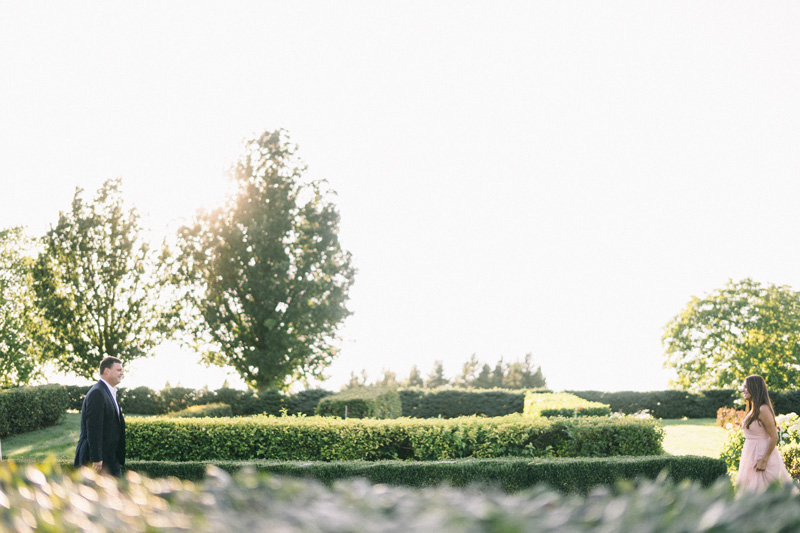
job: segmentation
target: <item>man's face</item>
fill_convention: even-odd
[[[119,384],[124,376],[124,372],[123,367],[120,363],[114,363],[112,366],[105,369],[102,375],[103,379],[111,385],[115,387]]]

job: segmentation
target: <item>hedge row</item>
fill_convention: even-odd
[[[630,391],[613,392],[591,391],[565,391],[587,400],[608,404],[613,412],[633,414],[647,409],[656,418],[670,419],[681,418],[714,418],[718,409],[722,407],[733,407],[736,399],[741,397],[741,393],[737,390],[728,389],[724,390],[708,390],[695,393],[673,390],[644,392]]]
[[[179,411],[165,415],[164,416],[176,418],[189,418],[212,417],[230,417],[234,415],[230,405],[222,403],[211,403],[213,404],[199,405],[195,405]]]
[[[622,480],[655,479],[663,472],[674,481],[692,480],[708,486],[726,474],[725,463],[720,459],[692,456],[662,456],[645,457],[583,458],[556,458],[532,459],[515,457],[491,459],[467,459],[417,462],[411,461],[280,462],[274,461],[239,462],[231,461],[209,462],[178,462],[130,461],[126,468],[151,477],[177,477],[181,479],[197,481],[204,479],[208,468],[212,464],[232,474],[244,467],[251,467],[260,472],[293,477],[313,478],[329,485],[338,480],[353,478],[362,478],[374,483],[422,488],[445,484],[461,487],[477,484],[499,487],[508,492],[514,492],[541,484],[546,484],[562,492],[585,493],[597,486],[614,484]]]
[[[125,413],[154,415],[177,411],[196,405],[212,403],[228,403],[237,415],[262,414],[279,415],[284,408],[290,414],[314,415],[318,401],[334,392],[317,389],[291,395],[284,395],[275,391],[256,393],[231,389],[220,389],[216,391],[202,391],[174,386],[158,392],[143,386],[128,390],[123,387],[120,391],[120,402]],[[426,389],[411,388],[399,390],[403,416],[418,418],[450,418],[475,415],[491,417],[523,412],[526,391],[497,389]],[[714,418],[719,407],[732,408],[741,397],[739,390],[705,390],[698,393],[672,390],[645,392],[630,391],[614,392],[590,391],[566,391],[586,400],[610,405],[611,411],[631,414],[647,409],[656,418]],[[769,392],[778,413],[800,412],[800,390]],[[70,408],[78,410],[89,386],[68,386]]]
[[[530,416],[544,416],[549,417],[562,416],[566,417],[581,416],[607,416],[611,414],[610,406],[601,403],[589,401],[568,393],[538,393],[528,392],[525,396],[524,414]]]
[[[367,387],[343,392],[322,398],[315,409],[315,414],[322,416],[336,416],[342,418],[365,418],[386,419],[399,418],[402,413],[402,406],[399,394],[396,388],[387,388]]]
[[[0,438],[36,430],[51,426],[60,422],[66,414],[69,402],[68,395],[65,387],[58,385],[43,385],[45,386],[12,388],[0,390]]]
[[[200,390],[182,387],[170,387],[157,391],[143,386],[130,389],[121,386],[118,391],[118,397],[122,410],[128,415],[160,415],[180,411],[194,406],[221,403],[230,404],[233,416],[244,416],[257,414],[280,415],[285,409],[288,415],[313,415],[319,400],[334,393],[319,389],[302,391],[296,394],[287,395],[275,390],[269,390],[258,393],[229,388],[221,388],[214,391]],[[69,408],[80,411],[83,399],[91,386],[66,386],[69,396]]]
[[[270,417],[177,419],[173,418],[129,418],[127,422],[127,452],[130,459],[170,461],[244,460],[261,459],[286,460],[373,460],[394,459],[437,460],[471,457],[542,456],[566,457],[632,455],[656,455],[662,453],[663,428],[655,421],[630,418],[533,418],[520,415],[509,415],[505,417],[484,418],[468,417],[453,419],[396,419],[392,420],[354,419],[343,420],[329,417]]]
[[[290,395],[286,395],[271,391],[256,393],[227,388],[210,391],[199,390],[181,387],[171,387],[156,391],[147,387],[138,387],[131,389],[120,387],[119,396],[121,407],[127,414],[158,415],[182,410],[193,406],[214,403],[226,403],[232,406],[235,415],[266,414],[279,415],[284,408],[289,415],[300,414],[313,415],[320,400],[335,393],[320,389],[309,390]],[[451,418],[476,415],[493,417],[523,412],[526,391],[502,389],[463,389],[441,388],[435,389],[409,388],[399,390],[401,405],[401,416],[417,418]],[[91,386],[66,386],[70,400],[69,408],[80,411],[84,396]],[[546,388],[532,392],[549,392]]]
[[[440,388],[433,389],[417,388],[408,388],[399,390],[402,406],[402,416],[417,418],[452,418],[475,415],[491,417],[502,416],[523,412],[526,390],[490,389],[462,389]],[[550,392],[542,388],[533,392]]]
[[[0,515],[0,529],[12,531],[135,531],[182,530],[200,533],[214,531],[314,531],[325,533],[352,531],[392,533],[410,531],[481,531],[498,533],[632,531],[737,533],[743,531],[796,531],[800,525],[800,506],[788,486],[736,499],[730,482],[724,478],[707,488],[698,483],[674,483],[666,477],[593,490],[587,498],[563,494],[542,485],[515,495],[481,487],[459,489],[445,486],[419,489],[371,484],[362,480],[341,481],[329,486],[315,481],[262,475],[244,471],[232,477],[216,468],[204,483],[182,482],[176,478],[152,480],[131,472],[121,484],[96,475],[87,469],[79,471],[62,470],[58,465],[26,466],[4,463],[0,465],[0,493],[5,494],[4,510]],[[48,505],[31,505],[40,499]]]

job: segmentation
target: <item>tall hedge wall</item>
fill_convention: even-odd
[[[452,418],[475,415],[491,417],[500,416],[523,412],[526,390],[488,389],[463,389],[441,388],[434,389],[416,388],[408,388],[399,390],[402,404],[402,413],[403,417],[424,418]]]
[[[229,388],[221,388],[214,391],[200,390],[182,387],[170,387],[157,391],[145,386],[136,387],[129,389],[123,386],[118,389],[118,399],[124,412],[129,415],[160,415],[184,410],[194,406],[221,403],[230,405],[234,416],[243,416],[259,414],[280,415],[284,408],[291,415],[301,414],[312,416],[319,400],[334,393],[320,389],[313,389],[287,395],[274,390],[269,390],[258,393]],[[92,385],[65,386],[69,399],[68,409],[80,411],[84,397]]]
[[[673,390],[643,392],[633,391],[608,392],[598,391],[566,391],[587,400],[608,404],[613,412],[620,412],[626,414],[631,414],[644,410],[649,410],[652,415],[658,418],[670,419],[679,418],[714,418],[718,409],[722,407],[733,407],[735,399],[741,397],[741,392],[729,389],[726,390],[709,390],[696,393]]]

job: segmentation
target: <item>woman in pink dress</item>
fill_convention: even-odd
[[[750,491],[763,491],[774,482],[791,483],[792,479],[777,448],[778,434],[773,407],[765,381],[760,375],[751,375],[746,378],[742,388],[747,412],[742,424],[745,440],[740,461],[737,479],[737,490]]]

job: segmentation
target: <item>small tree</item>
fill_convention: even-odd
[[[356,375],[356,373],[351,371],[350,380],[343,386],[342,386],[341,390],[350,390],[363,388],[367,386],[368,379],[366,370],[363,368],[360,375]]]
[[[546,380],[543,375],[541,366],[534,366],[533,361],[533,357],[531,353],[527,353],[522,362],[515,362],[509,367],[509,376],[512,371],[511,366],[515,366],[514,373],[518,370],[521,377],[520,388],[542,388],[546,387]]]
[[[491,376],[492,372],[490,365],[484,363],[478,375],[475,379],[473,383],[474,387],[484,389],[493,387]]]
[[[376,383],[377,386],[384,387],[394,387],[398,386],[398,383],[396,373],[390,370],[384,370],[384,374],[382,379]]]
[[[32,276],[35,241],[26,235],[21,227],[10,228],[0,231],[0,385],[9,386],[26,385],[41,376],[41,351],[36,341],[41,334],[41,318],[34,302],[33,280]]]
[[[143,240],[139,217],[135,209],[126,210],[121,193],[121,180],[107,180],[101,187],[93,202],[85,202],[82,189],[76,189],[70,211],[60,213],[57,225],[48,232],[44,239],[44,249],[38,257],[34,270],[34,285],[37,303],[47,327],[42,339],[45,351],[60,369],[88,378],[94,376],[101,360],[108,355],[128,361],[149,355],[165,335],[161,297],[166,281],[157,272],[157,260],[148,243]]]
[[[496,364],[492,372],[490,382],[492,387],[504,387],[506,384],[506,367],[503,361],[503,358],[501,357]]]
[[[431,388],[435,388],[444,386],[448,384],[448,380],[444,376],[443,362],[440,360],[436,360],[432,371],[429,375],[426,381],[426,387]]]
[[[416,364],[412,366],[408,379],[405,384],[409,387],[424,387],[424,382],[421,373],[417,365]]]
[[[306,167],[296,156],[296,146],[290,144],[283,130],[266,133],[246,144],[244,155],[230,173],[237,190],[225,206],[209,213],[201,213],[194,224],[181,229],[179,237],[180,258],[179,277],[187,291],[179,312],[184,316],[185,330],[196,339],[209,339],[202,353],[206,362],[232,366],[249,386],[260,390],[272,387],[287,388],[296,379],[319,378],[338,353],[336,334],[338,327],[349,314],[346,304],[355,273],[350,254],[341,248],[338,238],[339,214],[322,189],[322,182],[308,180],[303,177]]]
[[[475,353],[473,353],[469,359],[462,365],[462,372],[454,379],[454,385],[458,387],[468,388],[473,386],[473,381],[475,380],[478,368],[480,364]]]

